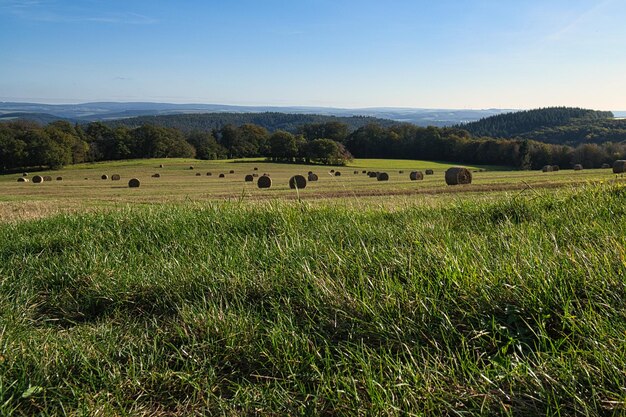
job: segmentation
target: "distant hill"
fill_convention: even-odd
[[[0,114],[0,122],[4,121],[21,120],[26,120],[35,122],[44,125],[59,120],[67,120],[73,122],[73,120],[45,113],[34,113],[16,112],[14,113],[8,113]]]
[[[578,108],[558,107],[553,107],[508,113],[492,116],[459,126],[466,130],[475,136],[483,136],[507,138],[515,137],[521,135],[541,129],[564,125],[568,124],[574,120],[583,120],[587,121],[613,118],[613,114],[609,112],[596,111]]]
[[[626,119],[615,119],[613,112],[599,111],[578,108],[556,107],[508,113],[489,117],[478,121],[456,126],[468,131],[472,135],[477,137],[511,138],[526,139],[555,144],[577,145],[583,143],[621,142],[626,140]]]
[[[175,128],[187,133],[193,131],[209,131],[213,129],[219,129],[228,124],[239,126],[249,123],[264,127],[271,132],[278,130],[284,130],[290,132],[296,132],[299,127],[305,124],[314,123],[339,122],[347,124],[351,132],[370,123],[375,123],[387,127],[399,123],[391,120],[360,116],[344,117],[302,114],[293,114],[273,112],[265,113],[218,113],[196,114],[185,114],[158,116],[144,116],[106,121],[102,122],[110,127],[125,126],[133,128],[145,125],[151,125],[163,127]]]
[[[339,117],[366,116],[416,124],[420,126],[451,126],[476,120],[509,111],[500,109],[469,110],[465,109],[392,108],[388,107],[374,108],[357,108],[353,109],[326,107],[282,106],[239,106],[215,104],[182,104],[139,102],[122,103],[114,102],[102,102],[71,104],[49,104],[6,102],[0,102],[0,119],[4,113],[27,113],[31,115],[42,113],[60,118],[85,122],[108,120],[141,116],[152,116],[178,114],[218,113],[266,113],[313,114]]]

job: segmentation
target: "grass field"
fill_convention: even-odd
[[[322,173],[328,169],[250,162],[202,163],[178,160],[127,162],[73,167],[62,171],[63,182],[17,184],[15,175],[0,178],[1,202],[5,221],[0,222],[0,415],[110,415],[173,416],[202,415],[404,415],[626,416],[626,183],[606,170],[547,173],[506,171],[480,166],[472,186],[449,187],[442,183],[445,165],[389,160],[390,182],[382,184],[351,171],[384,168],[384,161],[355,161],[354,167],[341,168],[342,177],[322,176],[319,182],[295,195],[286,185],[289,175],[310,170]],[[265,191],[243,183],[242,177],[255,166],[271,175],[277,186]],[[434,168],[435,175],[417,183],[408,180],[408,170]],[[96,179],[115,172],[123,176],[122,184]],[[144,181],[138,190],[123,186],[132,175]],[[162,179],[149,179],[163,162]],[[215,174],[236,170],[220,181]],[[211,169],[214,177],[194,177]],[[29,215],[19,207],[34,207]]]
[[[494,191],[515,191],[530,188],[552,188],[594,181],[616,180],[610,169],[601,169],[581,171],[563,170],[558,172],[520,171],[488,166],[472,167],[474,179],[471,186],[450,187],[445,184],[444,172],[452,164],[422,161],[361,159],[355,161],[347,167],[332,167],[268,163],[262,160],[226,161],[206,161],[175,159],[125,161],[75,165],[62,170],[31,173],[29,178],[36,174],[52,176],[53,181],[39,184],[17,182],[18,174],[0,176],[0,222],[40,217],[61,212],[124,207],[129,204],[155,204],[196,201],[201,202],[230,200],[259,201],[296,200],[348,202],[352,204],[381,204],[390,207],[409,204],[430,204],[448,200],[452,196],[468,193],[474,198],[493,195]],[[309,171],[318,173],[319,182],[309,182],[304,190],[289,190],[288,181],[293,174],[305,174]],[[269,173],[273,182],[271,189],[258,189],[256,183],[244,182],[245,174],[258,174]],[[425,177],[424,181],[409,181],[409,171],[434,169],[434,175]],[[362,173],[364,171],[384,171],[390,174],[389,182],[379,182]],[[141,179],[141,187],[137,189],[127,188],[129,178]],[[120,174],[122,181],[101,180],[103,174],[107,175]],[[330,169],[341,171],[342,175],[338,177],[331,174]],[[154,173],[159,173],[161,178],[151,178]],[[445,193],[448,197],[433,197]],[[53,180],[62,176],[62,181]],[[225,177],[219,178],[221,172]]]

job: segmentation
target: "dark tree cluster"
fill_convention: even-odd
[[[523,135],[531,135],[535,131],[560,126],[564,126],[576,122],[586,124],[593,123],[597,121],[604,121],[612,119],[614,115],[610,112],[598,111],[578,108],[560,107],[554,107],[507,113],[484,118],[475,122],[457,126],[466,130],[474,136],[485,136],[497,138],[511,138]]]

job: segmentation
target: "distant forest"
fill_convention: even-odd
[[[45,125],[24,121],[0,122],[0,169],[5,172],[35,167],[59,168],[65,165],[86,162],[140,158],[185,157],[203,159],[262,157],[275,161],[297,162],[342,165],[353,157],[437,160],[471,164],[498,165],[529,169],[537,169],[549,164],[567,168],[577,163],[591,169],[626,157],[626,143],[612,124],[619,121],[607,119],[605,113],[574,109],[544,109],[519,115],[511,114],[503,119],[499,116],[482,120],[483,126],[488,126],[488,119],[495,119],[499,129],[506,125],[515,130],[530,128],[537,132],[559,130],[562,122],[583,129],[587,120],[600,126],[605,125],[605,135],[598,131],[594,141],[571,146],[555,143],[544,143],[519,136],[505,139],[473,135],[463,126],[450,128],[420,127],[411,124],[387,123],[372,123],[370,118],[348,118],[353,124],[344,123],[342,118],[272,113],[256,114],[261,125],[252,123],[236,124],[239,114],[218,114],[211,118],[189,115],[150,117],[103,123],[95,122],[83,125],[57,121]],[[177,123],[184,128],[137,122],[145,119]],[[195,123],[214,123],[206,120],[218,120],[215,128],[199,127]],[[540,123],[553,125],[539,129]],[[553,117],[560,120],[547,123]],[[233,123],[223,124],[230,119]]]
[[[119,127],[124,126],[133,128],[148,125],[164,127],[177,129],[185,133],[196,131],[209,131],[222,129],[226,125],[240,126],[246,124],[253,124],[264,128],[271,132],[279,130],[296,133],[301,126],[311,124],[317,124],[338,122],[347,125],[349,132],[369,124],[376,123],[385,126],[390,126],[399,123],[391,120],[362,116],[345,117],[307,114],[296,114],[273,112],[265,112],[261,113],[216,113],[143,116],[102,122],[111,127]]]
[[[478,121],[456,126],[465,130],[474,136],[479,137],[509,138],[526,139],[555,144],[577,145],[583,143],[601,143],[609,141],[617,142],[626,140],[626,120],[614,120],[612,112],[597,111],[578,108],[556,107],[502,114],[485,118]]]

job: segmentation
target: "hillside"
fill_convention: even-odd
[[[301,114],[292,114],[272,112],[264,113],[221,113],[185,114],[154,116],[144,116],[106,121],[105,124],[111,127],[125,126],[133,128],[145,125],[174,128],[186,133],[193,131],[210,131],[214,129],[219,129],[229,124],[240,126],[244,124],[252,124],[263,127],[271,132],[279,130],[284,130],[290,132],[296,132],[299,127],[305,124],[335,122],[345,123],[351,132],[370,123],[376,123],[387,127],[398,123],[394,121],[371,117],[357,116],[347,117]]]
[[[520,137],[539,140],[554,143],[577,143],[586,140],[584,129],[598,126],[599,122],[607,134],[609,130],[623,128],[620,124],[616,125],[606,124],[613,121],[613,113],[578,108],[554,107],[509,113],[488,117],[478,121],[457,126],[466,130],[474,136],[480,136],[500,138],[507,138]],[[564,136],[563,131],[568,131]]]

